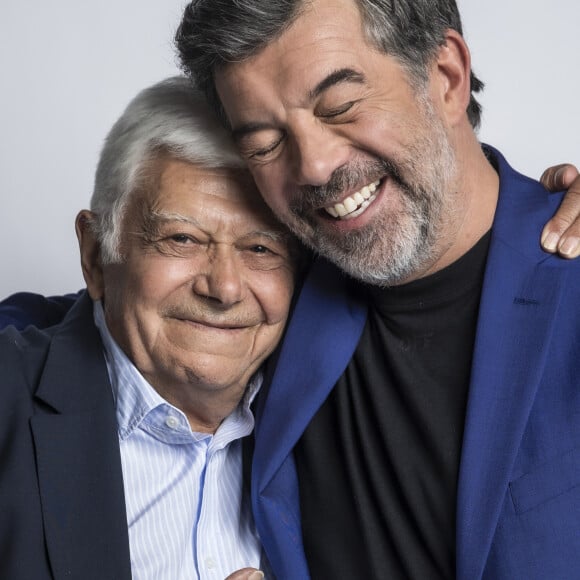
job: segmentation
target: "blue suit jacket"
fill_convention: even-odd
[[[548,195],[538,183],[514,172],[496,151],[500,172],[501,189],[493,230],[480,309],[459,478],[457,508],[457,580],[569,580],[580,576],[580,261],[566,261],[543,253],[538,245],[541,228],[560,203],[561,195]],[[356,286],[325,261],[316,262],[303,288],[283,342],[259,400],[252,471],[252,500],[257,526],[274,570],[280,580],[303,580],[309,577],[302,544],[298,484],[292,449],[342,373],[356,347],[366,319],[366,305],[357,298]]]
[[[128,534],[115,409],[100,338],[92,319],[92,303],[86,294],[80,298],[60,326],[42,331],[31,327],[21,334],[11,327],[0,333],[0,504],[0,579],[5,580],[131,580]]]

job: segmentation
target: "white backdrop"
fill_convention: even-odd
[[[22,289],[45,293],[62,293],[83,287],[74,232],[74,218],[78,210],[88,206],[97,157],[104,135],[130,99],[142,88],[178,71],[171,41],[186,0],[104,0],[88,3],[71,0],[28,0],[24,2],[3,2],[0,24],[0,260],[0,297]],[[580,163],[580,9],[579,0],[498,0],[460,0],[466,36],[471,48],[475,70],[487,85],[481,100],[485,108],[481,139],[499,146],[517,169],[537,177],[548,164],[570,160]]]

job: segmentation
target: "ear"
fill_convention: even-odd
[[[88,293],[93,300],[98,300],[102,298],[104,293],[103,271],[100,256],[100,246],[93,230],[92,225],[94,218],[94,214],[87,210],[81,210],[77,216],[75,222],[75,228],[80,250],[81,263],[83,275],[87,286]]]
[[[463,121],[467,121],[467,108],[470,100],[471,92],[470,82],[471,62],[470,52],[464,39],[457,31],[449,29],[446,34],[445,44],[440,47],[435,64],[435,75],[436,83],[434,89],[448,122],[450,126],[455,126]]]

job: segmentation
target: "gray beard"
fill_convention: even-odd
[[[396,285],[411,277],[414,273],[423,269],[425,264],[432,260],[434,241],[437,237],[432,216],[435,212],[429,203],[405,203],[404,218],[408,222],[400,226],[401,219],[391,215],[377,219],[363,229],[347,233],[333,239],[317,233],[310,243],[321,254],[355,279],[378,286],[391,286]]]
[[[380,159],[337,169],[327,185],[320,187],[303,187],[299,201],[291,206],[293,220],[287,224],[307,245],[356,279],[378,286],[392,286],[421,275],[437,258],[445,221],[449,220],[453,207],[453,183],[456,173],[455,156],[447,135],[439,119],[428,101],[425,106],[424,133],[409,147],[406,160],[399,162]],[[402,209],[398,212],[378,216],[364,228],[346,233],[319,228],[309,208],[322,206],[335,198],[338,193],[377,179],[386,174],[396,184]]]

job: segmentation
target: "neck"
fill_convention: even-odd
[[[195,388],[189,384],[187,389],[181,385],[177,389],[154,386],[158,393],[166,400],[185,414],[193,431],[203,433],[215,433],[221,424],[237,407],[244,395],[245,387],[241,385],[235,388],[231,387],[223,390]]]

